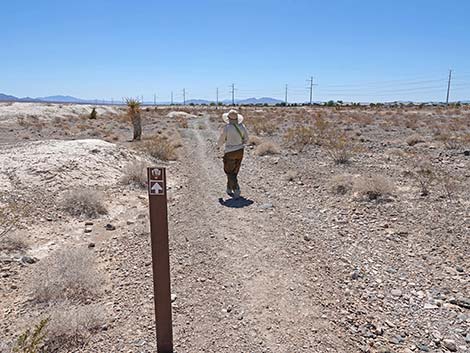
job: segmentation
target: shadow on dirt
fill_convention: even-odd
[[[249,206],[255,203],[251,200],[247,199],[243,197],[238,197],[240,198],[232,198],[225,200],[223,198],[219,198],[219,203],[222,205],[226,207],[235,208],[241,208]]]

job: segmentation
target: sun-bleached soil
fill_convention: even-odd
[[[234,201],[224,194],[225,181],[220,154],[215,148],[223,110],[210,107],[143,108],[144,138],[159,135],[178,142],[178,161],[156,161],[130,141],[131,133],[123,107],[98,107],[98,119],[88,119],[92,106],[25,104],[0,104],[0,193],[14,195],[30,204],[13,233],[25,237],[30,249],[0,252],[0,349],[6,350],[25,328],[32,327],[49,312],[46,306],[33,302],[29,284],[38,266],[60,248],[85,247],[96,256],[97,268],[106,276],[101,293],[84,303],[98,305],[106,316],[105,324],[71,349],[62,352],[156,352],[147,191],[120,183],[127,165],[135,161],[168,167],[170,247],[175,352],[281,352],[470,352],[470,189],[470,148],[466,138],[470,131],[470,112],[469,108],[412,107],[402,108],[242,107],[249,133],[277,146],[279,153],[260,156],[260,145],[247,147],[240,175],[243,199]],[[291,126],[311,126],[318,131],[320,117],[348,136],[354,151],[348,164],[335,164],[326,145],[317,142],[306,145],[300,153],[284,136]],[[87,188],[101,192],[109,213],[94,219],[69,216],[59,205],[65,192]],[[375,198],[365,197],[353,184],[373,176],[385,177],[392,191]],[[430,162],[436,178],[429,178],[429,194],[424,196],[413,168],[416,160]],[[340,175],[346,180],[343,192],[335,192]],[[26,262],[24,256],[33,257],[34,263]]]

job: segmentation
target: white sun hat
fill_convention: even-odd
[[[244,119],[244,117],[235,110],[233,109],[232,108],[229,112],[225,113],[222,115],[222,119],[227,123],[231,122],[232,121],[237,121],[239,125]]]

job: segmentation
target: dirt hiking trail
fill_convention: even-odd
[[[323,318],[322,306],[316,289],[312,287],[312,277],[316,277],[310,259],[302,259],[302,254],[291,245],[284,218],[272,204],[262,202],[266,197],[258,192],[266,183],[262,175],[249,175],[257,161],[253,155],[246,153],[240,174],[242,193],[246,198],[233,203],[224,193],[226,180],[221,161],[214,148],[218,135],[208,118],[204,117],[202,121],[194,121],[184,137],[187,158],[181,163],[181,174],[186,176],[185,195],[176,210],[171,210],[170,242],[173,267],[173,289],[181,299],[174,313],[175,321],[175,339],[182,353],[196,349],[213,352],[326,352],[330,346],[333,351],[346,351],[345,342],[335,334],[334,324]],[[184,306],[186,300],[190,301],[192,305]],[[323,339],[317,340],[316,334],[322,335]]]

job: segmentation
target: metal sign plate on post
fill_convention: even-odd
[[[151,243],[152,253],[153,276],[157,342],[157,349],[158,353],[173,353],[172,321],[169,253],[168,230],[167,199],[166,190],[166,168],[147,168],[148,176],[149,204],[150,212]]]

